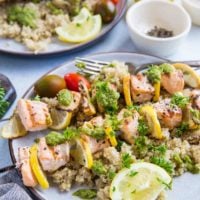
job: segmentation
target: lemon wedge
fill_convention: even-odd
[[[51,108],[53,109],[50,109],[50,113],[52,121],[52,123],[50,127],[51,129],[56,130],[61,130],[65,128],[70,124],[72,116],[72,113],[67,111],[61,110],[55,108]]]
[[[200,88],[200,78],[197,72],[190,67],[189,65],[182,63],[176,63],[172,65],[177,69],[181,70],[183,72],[185,83],[191,87],[196,88]]]
[[[7,139],[11,139],[23,136],[27,134],[27,132],[24,127],[23,124],[22,124],[18,114],[15,113],[10,120],[6,123],[4,125],[1,129],[0,131],[0,135],[4,138]]]
[[[30,161],[31,169],[32,169],[35,176],[38,182],[43,189],[47,189],[49,188],[49,184],[47,179],[44,173],[41,168],[39,163],[38,158],[37,151],[38,153],[38,148],[37,144],[34,144],[30,149]]]
[[[127,106],[131,106],[132,104],[131,95],[130,90],[131,92],[130,79],[130,74],[129,74],[125,76],[124,75],[123,82],[123,89],[125,100]]]
[[[75,43],[80,43],[88,41],[96,37],[101,30],[102,24],[102,20],[100,15],[95,15],[93,16],[86,8],[82,8],[78,16],[75,17],[73,21],[69,23],[65,26],[56,28],[56,32],[58,36],[58,39],[64,42]]]
[[[74,144],[71,145],[71,149],[70,153],[73,158],[74,158],[75,162],[79,163],[79,164],[84,166],[89,169],[91,169],[91,168],[93,164],[93,160],[92,153],[90,148],[90,144],[88,142],[81,138],[77,138],[77,140],[76,138]]]
[[[156,165],[149,163],[145,162],[141,162],[139,163],[135,163],[130,166],[130,168],[127,168],[122,170],[116,175],[111,184],[110,191],[110,198],[113,200],[124,200],[122,199],[131,200],[155,200],[163,189],[164,190],[167,184],[170,184],[171,180],[171,178],[166,171],[162,168]]]
[[[162,139],[163,137],[163,136],[161,128],[159,121],[157,117],[156,111],[154,109],[151,105],[145,105],[141,107],[140,111],[143,116],[147,119],[148,125],[149,126],[153,137],[157,139]]]
[[[155,94],[153,98],[153,101],[158,101],[160,96],[160,94],[161,82],[160,81],[154,84]]]
[[[115,147],[117,146],[117,141],[115,135],[114,136],[113,131],[111,127],[106,127],[105,130],[106,135],[108,138],[112,146]]]

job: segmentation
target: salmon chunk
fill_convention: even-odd
[[[54,146],[55,147],[50,147],[46,144],[46,140],[44,137],[40,139],[38,147],[38,157],[41,165],[44,171],[54,171],[58,169],[62,166],[63,166],[68,162],[69,158],[69,144],[67,143],[62,144]]]
[[[29,151],[29,147],[20,147],[18,150],[18,155],[19,159],[18,163],[20,167],[20,169],[22,176],[22,180],[25,186],[30,187],[35,187],[37,184],[37,182],[31,168],[29,158],[30,154]]]
[[[171,94],[173,94],[177,92],[181,92],[184,88],[184,83],[185,85],[184,81],[183,72],[180,70],[174,70],[174,71],[168,74],[163,74],[161,77],[161,84],[165,90]]]
[[[127,142],[130,144],[133,144],[134,140],[134,138],[138,136],[138,132],[137,130],[138,126],[139,114],[136,112],[132,113],[132,115],[130,116],[124,117],[125,115],[126,109],[122,109],[119,113],[118,116],[118,120],[122,121],[121,122],[120,129],[121,133],[121,137]]]
[[[147,77],[142,74],[138,74],[136,75],[132,75],[131,78],[131,94],[134,102],[140,103],[150,101],[154,95],[154,88],[148,81]]]
[[[43,102],[20,99],[18,102],[17,107],[17,111],[22,122],[22,123],[27,131],[38,131],[46,129],[51,123],[51,119],[47,105],[48,104],[43,103]]]
[[[171,100],[167,98],[167,99],[162,100],[153,105],[155,110],[156,110],[158,118],[163,125],[164,126],[167,128],[172,129],[175,127],[179,126],[182,120],[182,109],[175,105],[171,106],[170,103]]]

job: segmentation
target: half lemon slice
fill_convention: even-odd
[[[73,158],[74,158],[75,162],[79,163],[79,164],[84,166],[89,169],[91,169],[91,168],[93,164],[93,160],[92,153],[90,148],[90,144],[88,142],[81,138],[77,138],[71,146],[71,148],[70,153]]]
[[[11,139],[24,136],[28,133],[27,132],[24,127],[20,119],[18,114],[15,113],[8,122],[6,122],[0,130],[0,134],[3,138],[7,139]]]
[[[96,36],[101,30],[102,24],[102,20],[100,15],[94,15],[94,16],[85,8],[83,8],[80,12],[78,16],[76,16],[72,22],[67,24],[66,26],[56,28],[56,32],[58,35],[59,40],[64,41],[62,42],[79,43],[84,42],[90,40]]]
[[[164,188],[171,182],[171,178],[166,171],[162,168],[156,165],[149,163],[145,162],[141,162],[139,163],[135,163],[130,166],[130,168],[127,168],[122,170],[116,175],[111,184],[110,191],[110,198],[113,200],[124,200],[122,199],[131,200],[155,200]]]
[[[158,139],[162,139],[163,137],[163,136],[161,128],[159,121],[157,117],[156,111],[154,109],[151,105],[145,105],[141,107],[140,112],[143,116],[147,119],[148,125],[151,131],[153,137]]]
[[[188,65],[183,63],[176,63],[172,65],[177,69],[181,70],[183,73],[184,79],[186,84],[190,86],[191,87],[196,88],[200,88],[200,78],[197,72]]]
[[[51,108],[50,110],[51,120],[52,118],[52,123],[50,127],[51,129],[56,130],[61,130],[65,128],[70,124],[72,116],[72,113],[67,111],[61,110],[55,108]]]

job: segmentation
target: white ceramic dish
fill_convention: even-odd
[[[200,26],[200,0],[182,0],[182,3],[184,7],[190,15],[192,19],[192,22],[196,25]]]
[[[166,1],[160,0],[144,0],[137,3],[130,7],[127,13],[126,17],[126,21],[129,29],[130,35],[137,48],[141,51],[146,53],[150,53],[154,55],[161,56],[168,56],[174,54],[178,49],[182,43],[183,43],[191,28],[191,20],[188,14],[184,9],[184,8],[177,4]],[[165,38],[159,38],[146,35],[150,30],[156,26],[169,30],[173,30],[174,36],[173,37]]]
[[[187,199],[195,200],[199,200],[200,182],[200,175],[194,175],[187,173],[182,176],[178,178],[175,178],[173,185],[173,189],[170,191],[168,191],[168,200],[189,200]],[[139,66],[146,63],[166,62],[166,60],[156,57],[141,54],[133,53],[102,53],[104,54],[99,54],[88,57],[88,58],[106,61],[118,60],[121,61],[129,62],[134,64],[134,66]],[[39,188],[31,189],[31,192],[41,199],[50,200],[57,200],[55,199],[64,200],[73,200],[78,199],[71,195],[75,188],[74,187],[72,191],[63,193],[59,192],[57,188],[52,185],[48,190],[42,190]],[[46,132],[35,132],[29,134],[25,137],[9,141],[9,145],[10,149],[11,157],[14,163],[15,163],[17,157],[18,151],[18,147],[25,146],[29,146],[33,143],[34,139],[43,136]],[[66,73],[76,71],[75,66],[73,61],[72,63],[68,63],[61,66],[55,69],[47,74],[57,74],[62,76]],[[33,86],[25,93],[24,98],[30,98],[33,93]]]

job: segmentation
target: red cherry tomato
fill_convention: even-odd
[[[112,0],[113,3],[116,4],[120,1],[118,0]]]
[[[88,89],[90,88],[90,84],[88,80],[83,76],[76,73],[68,73],[70,74],[66,74],[64,77],[66,84],[68,89],[74,91],[79,91],[79,86],[78,88],[79,81],[83,81],[86,85]]]

